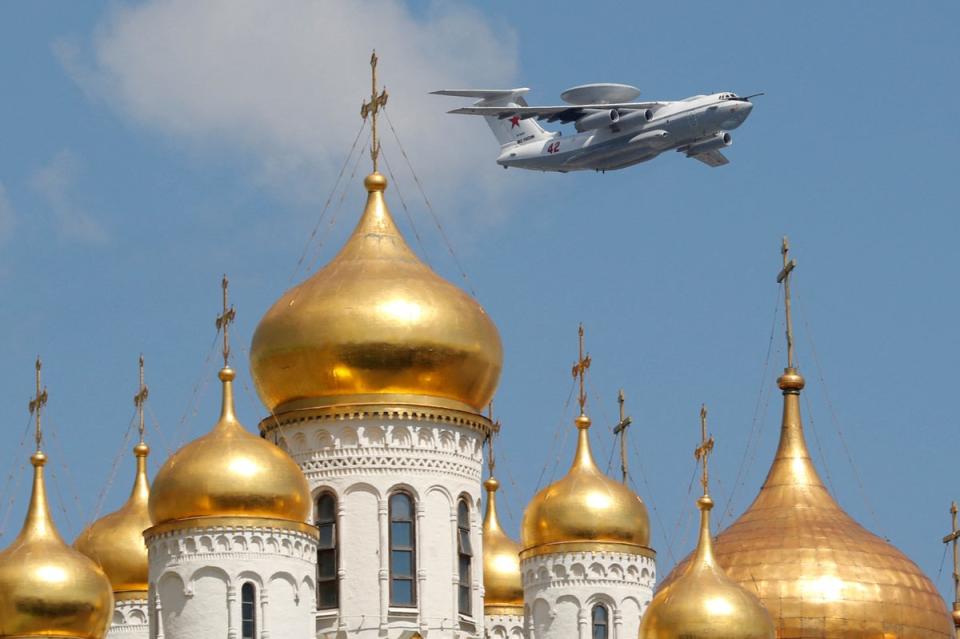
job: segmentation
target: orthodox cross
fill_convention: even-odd
[[[584,353],[584,329],[581,323],[578,330],[579,340],[579,356],[578,361],[572,366],[572,375],[579,380],[579,390],[578,401],[581,415],[583,416],[587,397],[585,390],[585,374],[591,363],[591,359],[589,355]]]
[[[491,423],[491,429],[487,437],[488,451],[488,468],[490,478],[494,477],[495,465],[494,438],[499,432],[501,428],[501,422],[494,419],[493,408],[493,401],[490,401],[488,405],[488,417]]]
[[[41,386],[41,375],[42,363],[38,355],[35,364],[35,373],[36,393],[35,397],[30,400],[28,405],[30,414],[35,417],[35,438],[38,453],[41,450],[42,434],[41,413],[48,400],[48,394],[46,388]]]
[[[783,259],[783,266],[777,277],[777,282],[784,284],[785,314],[787,345],[788,368],[794,368],[794,352],[792,322],[790,286],[790,276],[797,264],[795,260],[788,258],[789,248],[788,239],[785,235],[782,241],[781,251]]]
[[[701,482],[703,487],[704,495],[708,495],[708,458],[712,451],[714,446],[714,440],[712,436],[707,437],[707,429],[706,425],[707,411],[705,404],[701,406],[700,414],[701,434],[701,443],[695,450],[695,457],[698,461],[702,461],[702,477]]]
[[[958,528],[958,507],[956,501],[951,504],[950,512],[952,517],[952,532],[943,538],[943,544],[952,543],[953,547],[953,577],[955,588],[955,593],[954,610],[957,610],[960,605],[960,555],[958,555],[958,539],[960,539],[960,528]]]
[[[145,384],[144,377],[144,358],[141,353],[139,360],[139,384],[138,391],[134,396],[133,400],[138,412],[139,418],[139,437],[140,445],[144,443],[145,422],[144,415],[144,405],[149,393],[148,388]]]
[[[627,485],[628,479],[628,472],[626,448],[626,444],[627,428],[631,425],[632,421],[630,417],[625,415],[624,405],[625,401],[624,391],[620,388],[618,396],[619,410],[620,420],[613,430],[614,436],[619,435],[620,443],[621,465],[623,483]]]
[[[361,109],[361,115],[364,121],[369,115],[371,118],[371,139],[370,153],[373,165],[373,172],[376,173],[378,168],[378,158],[380,151],[380,144],[377,134],[377,117],[380,109],[385,108],[388,100],[388,95],[385,88],[378,94],[377,89],[377,70],[378,58],[374,50],[371,56],[370,61],[372,72],[371,94],[369,102],[363,102]]]
[[[230,353],[229,336],[229,325],[235,320],[236,312],[232,306],[228,306],[228,287],[229,283],[225,274],[222,280],[222,293],[223,313],[216,318],[216,326],[218,331],[222,331],[223,337],[223,344],[222,351],[224,362],[224,367],[228,367],[228,361]]]

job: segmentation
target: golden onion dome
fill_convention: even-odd
[[[519,561],[520,545],[508,536],[501,527],[498,517],[496,502],[496,492],[501,484],[492,476],[484,483],[487,493],[486,511],[483,523],[483,551],[484,607],[486,615],[506,614],[523,615],[523,589]]]
[[[375,172],[364,180],[368,195],[364,214],[347,242],[331,262],[297,286],[286,292],[265,315],[254,333],[251,349],[251,370],[260,399],[274,412],[337,405],[399,403],[466,410],[477,413],[487,404],[495,391],[502,365],[502,347],[497,329],[482,307],[474,299],[436,274],[415,256],[396,227],[383,197],[387,179]]]
[[[171,456],[156,475],[149,500],[149,511],[155,527],[176,522],[191,522],[199,518],[251,518],[276,520],[303,524],[309,516],[311,501],[309,486],[300,468],[288,454],[273,444],[247,431],[235,416],[232,384],[236,373],[226,366],[218,373],[222,384],[222,408],[219,420],[209,433],[184,446]]]
[[[30,458],[34,468],[33,491],[23,528],[12,544],[0,553],[0,638],[53,637],[60,639],[104,639],[111,621],[114,603],[110,583],[103,571],[87,557],[66,545],[57,531],[50,516],[46,494],[43,469],[47,457],[39,450]]]
[[[935,586],[909,558],[883,539],[867,531],[839,507],[822,482],[814,466],[805,441],[801,419],[799,395],[804,386],[803,378],[795,368],[788,368],[778,381],[785,397],[779,447],[762,489],[750,507],[728,528],[717,537],[714,546],[717,561],[740,586],[757,593],[770,612],[781,637],[857,639],[892,637],[915,639],[950,638],[953,633],[951,616]],[[685,571],[685,564],[680,564],[660,587],[665,589]]]
[[[775,633],[772,618],[757,597],[730,579],[716,562],[713,552],[709,520],[709,513],[714,503],[707,494],[697,501],[701,514],[699,542],[692,558],[670,584],[659,589],[642,616],[638,639],[774,639]]]
[[[147,474],[147,458],[150,448],[141,441],[133,450],[136,460],[136,472],[134,484],[129,498],[120,509],[94,522],[83,531],[74,543],[74,547],[102,567],[112,584],[115,600],[147,599],[148,586],[148,567],[147,552],[142,533],[152,525],[148,509],[150,490]]]
[[[610,478],[597,467],[592,455],[588,432],[591,420],[582,413],[575,421],[578,431],[578,444],[573,463],[566,476],[540,491],[527,506],[522,523],[521,536],[523,548],[522,557],[548,553],[584,550],[609,550],[654,555],[649,546],[649,523],[647,510],[642,500],[625,485]]]

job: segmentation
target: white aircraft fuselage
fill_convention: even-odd
[[[650,121],[640,118],[618,126],[619,122],[601,128],[584,131],[571,136],[556,132],[549,138],[536,138],[503,145],[496,161],[503,166],[545,171],[614,170],[650,160],[671,149],[683,149],[698,142],[716,139],[720,148],[730,145],[732,138],[726,133],[742,125],[754,107],[751,102],[728,99],[729,93],[717,93],[668,103],[653,111]]]
[[[479,98],[473,105],[454,109],[449,113],[483,116],[501,147],[496,162],[505,168],[513,167],[543,171],[614,170],[650,160],[668,150],[675,149],[712,167],[722,166],[730,162],[720,150],[732,143],[730,131],[742,125],[752,111],[751,96],[741,97],[729,92],[693,96],[679,101],[633,101],[641,91],[629,85],[604,83],[577,86],[562,92],[561,97],[567,104],[550,106],[529,106],[522,96],[530,89],[459,89],[434,91],[438,95]],[[573,123],[578,133],[566,136],[561,132],[545,130],[537,121]]]

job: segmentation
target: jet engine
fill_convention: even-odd
[[[693,143],[686,148],[686,153],[688,157],[697,154],[715,150],[732,145],[732,136],[727,132],[719,132],[712,137]]]
[[[618,127],[627,127],[645,123],[649,121],[653,118],[653,111],[650,109],[642,109],[638,110],[630,110],[624,115],[622,115],[616,123]]]
[[[577,120],[575,124],[577,131],[582,132],[590,130],[602,128],[602,127],[616,125],[620,119],[619,113],[616,109],[602,110],[595,110],[591,109],[587,114]]]

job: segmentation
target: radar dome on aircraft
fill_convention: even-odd
[[[612,83],[594,83],[572,87],[561,93],[561,99],[568,104],[577,105],[619,103],[626,103],[636,99],[642,93],[639,89],[631,85]]]

